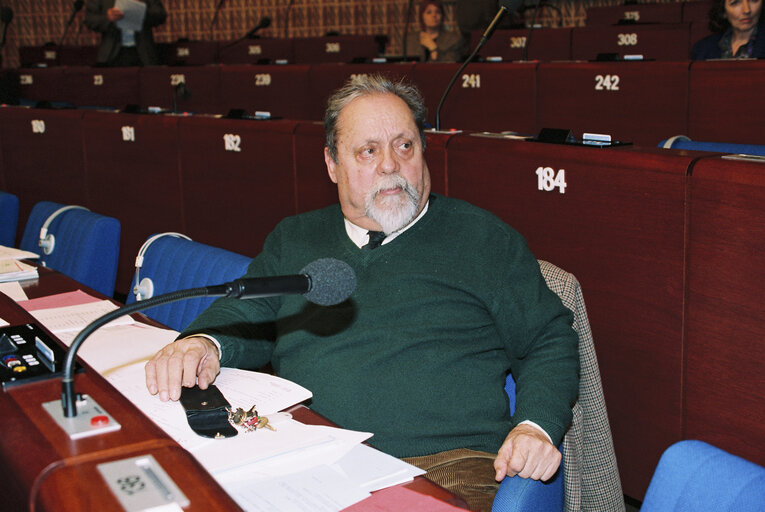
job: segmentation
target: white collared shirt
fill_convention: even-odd
[[[369,240],[368,230],[354,224],[346,218],[344,218],[346,232],[353,243],[360,248],[367,244]],[[411,227],[422,218],[428,209],[429,200],[415,219],[402,228],[387,235],[381,244],[384,245],[390,242],[405,231]]]

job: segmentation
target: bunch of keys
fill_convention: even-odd
[[[267,428],[274,431],[276,430],[273,426],[269,424],[268,418],[264,416],[259,416],[254,404],[251,409],[247,411],[241,408],[234,409],[231,407],[226,408],[229,423],[235,427],[239,427],[243,428],[245,432],[252,432],[259,428]]]

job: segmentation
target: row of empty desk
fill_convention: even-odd
[[[169,65],[244,64],[273,63],[277,62],[310,64],[315,63],[348,63],[358,60],[370,60],[382,53],[388,36],[356,35],[338,35],[334,36],[291,38],[245,38],[233,41],[216,41],[182,40],[171,43],[157,43],[160,62]],[[96,65],[97,46],[78,46],[49,44],[41,46],[22,46],[19,50],[20,61],[23,67],[47,67],[63,65]]]
[[[582,283],[595,340],[624,489],[628,495],[641,499],[661,453],[671,442],[692,436],[765,465],[765,361],[763,303],[760,287],[765,278],[765,197],[765,169],[759,161],[725,159],[715,154],[630,146],[608,149],[527,142],[487,134],[429,133],[427,155],[435,192],[468,200],[497,214],[525,236],[535,254],[575,274]],[[154,232],[180,231],[199,241],[249,255],[257,254],[266,235],[282,217],[337,202],[335,187],[328,179],[322,156],[324,133],[320,123],[288,120],[264,121],[7,107],[0,110],[0,186],[21,199],[20,225],[24,224],[32,205],[42,199],[85,206],[122,221],[121,261],[117,289],[125,293],[130,287],[134,258],[142,242]]]
[[[695,140],[758,144],[765,143],[758,112],[765,108],[765,98],[744,92],[765,87],[765,61],[747,61],[685,62],[476,63],[468,65],[455,83],[441,110],[441,128],[492,132],[509,131],[532,135],[544,128],[572,129],[578,138],[585,132],[609,134],[616,140],[651,146],[670,136],[684,134]],[[446,86],[457,69],[455,64],[390,63],[386,64],[332,64],[273,66],[225,66],[110,68],[68,67],[18,70],[19,94],[26,99],[69,102],[75,105],[121,108],[131,104],[198,113],[225,114],[232,109],[242,109],[250,114],[263,110],[276,118],[322,120],[327,96],[353,75],[379,73],[416,83],[424,95],[430,123],[435,124],[436,109]],[[188,95],[181,94],[180,83]]]
[[[501,57],[504,61],[535,60],[548,61],[593,60],[602,55],[611,55],[613,59],[635,58],[664,61],[689,59],[692,45],[709,33],[706,22],[678,22],[657,24],[636,24],[556,28],[497,30],[479,54],[483,59]],[[160,63],[175,66],[191,66],[215,64],[305,64],[370,62],[382,56],[387,36],[338,36],[327,37],[284,39],[249,39],[231,42],[199,41],[182,41],[160,45]],[[23,67],[74,65],[94,65],[96,61],[96,47],[58,46],[20,47],[20,59]],[[477,46],[484,31],[474,31],[470,38],[471,49]]]
[[[710,32],[706,23],[680,23],[607,25],[566,28],[542,28],[531,31],[527,29],[498,30],[480,51],[480,55],[486,59],[497,56],[509,61],[523,60],[559,61],[604,59],[617,60],[629,59],[636,60],[677,61],[690,59],[692,45]],[[476,32],[471,35],[471,48],[475,47],[482,36],[482,32]]]

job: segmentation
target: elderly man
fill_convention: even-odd
[[[374,76],[355,78],[330,98],[325,119],[327,141],[324,156],[330,178],[338,187],[339,204],[285,219],[274,229],[248,270],[248,277],[293,274],[318,257],[331,257],[346,261],[356,271],[357,287],[351,299],[334,307],[318,307],[297,296],[252,300],[220,299],[190,325],[179,340],[160,351],[146,366],[147,388],[163,400],[179,398],[181,385],[207,387],[215,378],[221,365],[257,368],[271,361],[277,374],[304,385],[314,393],[312,408],[344,427],[374,432],[373,445],[430,471],[425,475],[464,497],[473,510],[490,510],[497,482],[507,475],[546,480],[556,472],[562,457],[556,448],[571,420],[571,407],[577,392],[577,341],[569,313],[544,283],[536,260],[520,235],[493,215],[466,203],[430,193],[430,177],[424,158],[424,107],[417,89]],[[517,382],[517,407],[512,419],[502,384],[511,370]]]

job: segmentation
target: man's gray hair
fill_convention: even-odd
[[[403,100],[411,111],[420,136],[423,152],[426,146],[425,127],[427,112],[422,96],[416,86],[400,82],[395,82],[384,76],[379,74],[366,75],[366,74],[352,76],[345,85],[333,93],[329,98],[324,118],[324,124],[326,136],[326,145],[333,161],[337,162],[337,122],[342,109],[355,99],[364,96],[376,94],[394,94]]]

